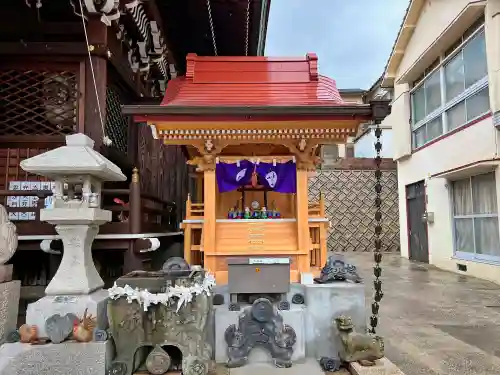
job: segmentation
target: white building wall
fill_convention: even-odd
[[[436,261],[451,260],[453,253],[451,210],[448,189],[449,181],[443,177],[430,178],[433,175],[466,166],[482,160],[489,160],[498,156],[497,139],[497,132],[492,123],[493,118],[489,117],[465,129],[428,146],[416,152],[409,158],[398,161],[398,180],[400,204],[401,252],[403,256],[408,257],[409,253],[408,245],[406,195],[406,186],[423,180],[428,180],[426,189],[427,199],[427,210],[434,213],[434,223],[428,225],[430,262],[435,264]],[[497,190],[497,196],[500,197],[500,183]]]
[[[413,183],[426,180],[427,212],[434,212],[434,223],[428,223],[429,262],[441,268],[457,272],[457,264],[467,264],[467,274],[500,283],[500,262],[469,261],[455,258],[454,251],[453,224],[450,191],[451,181],[444,177],[430,177],[437,174],[478,164],[484,161],[499,158],[500,131],[495,128],[491,115],[475,123],[470,124],[454,133],[430,143],[418,150],[412,152],[410,122],[411,117],[410,96],[410,83],[400,78],[410,70],[426,51],[429,46],[439,38],[473,1],[457,0],[438,0],[427,3],[416,26],[414,34],[407,47],[395,81],[392,112],[381,125],[393,128],[393,157],[398,163],[398,187],[399,193],[401,256],[409,257],[408,224],[406,194],[406,186]],[[491,87],[498,73],[492,70],[491,57],[492,52],[499,55],[497,46],[500,42],[500,34],[492,30],[500,29],[500,20],[493,26],[487,10],[486,25],[486,36],[488,60],[488,74]],[[497,198],[500,208],[500,168],[495,168]],[[500,98],[492,98],[496,90],[490,90],[490,102],[497,102]],[[488,7],[495,2],[500,7],[500,0],[487,0]],[[477,174],[472,166],[471,175]]]

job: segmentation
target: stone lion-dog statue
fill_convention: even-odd
[[[349,363],[358,361],[362,366],[371,366],[375,364],[375,361],[384,357],[384,343],[382,337],[376,335],[360,333],[354,331],[354,326],[351,317],[342,315],[334,319],[333,323],[336,327],[340,336],[343,350],[338,354],[341,360]]]

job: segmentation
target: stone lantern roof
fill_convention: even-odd
[[[25,171],[54,179],[61,176],[88,175],[92,176],[103,181],[125,181],[126,177],[122,172],[119,167],[93,149],[94,145],[94,140],[83,134],[74,134],[66,136],[66,145],[33,157],[23,161],[20,164]]]

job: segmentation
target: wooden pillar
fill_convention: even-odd
[[[132,178],[130,186],[129,207],[129,217],[130,229],[131,233],[136,234],[141,233],[142,227],[142,221],[141,198],[141,193],[139,177],[139,172],[137,168],[134,168],[132,174]]]
[[[216,209],[216,184],[215,169],[209,169],[204,171],[204,212],[203,235],[203,249],[205,256],[204,263],[204,267],[212,272],[216,269],[215,264],[215,249]]]
[[[89,59],[88,56],[85,61],[85,79],[84,116],[84,133],[94,140],[95,144],[94,148],[100,152],[102,145],[102,139],[103,135],[101,121],[101,117],[104,124],[106,120],[106,99],[107,77],[107,60],[99,56],[93,56]],[[107,46],[107,35],[108,27],[96,16],[90,15],[88,19],[87,28],[89,44],[91,50],[99,46]],[[98,101],[101,110],[99,114]]]
[[[327,257],[327,243],[328,227],[328,223],[321,223],[319,228],[320,252],[320,262],[319,267],[323,267],[325,265]],[[320,217],[326,219],[325,205],[323,192],[320,191],[319,203],[320,211]]]
[[[192,234],[191,224],[186,223],[183,225],[184,229],[184,258],[188,264],[191,264],[191,246]],[[191,215],[191,198],[190,194],[188,194],[186,202],[186,219],[190,219]]]
[[[141,195],[138,168],[133,168],[132,180],[130,185],[129,202],[129,229],[131,233],[136,234],[141,233],[142,216],[141,203]],[[143,266],[141,259],[136,252],[136,240],[130,240],[128,248],[124,255],[124,273],[128,273],[135,270],[142,270]]]
[[[296,207],[297,228],[298,248],[298,272],[310,272],[310,241],[309,234],[308,211],[308,171],[304,169],[297,169],[297,191],[296,198],[297,196]]]

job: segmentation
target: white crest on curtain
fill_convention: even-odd
[[[236,179],[237,182],[241,180],[246,174],[247,168],[245,168],[241,170],[237,173],[235,180]]]
[[[278,177],[275,171],[269,171],[265,176],[265,178],[271,188],[274,188],[276,185]]]

